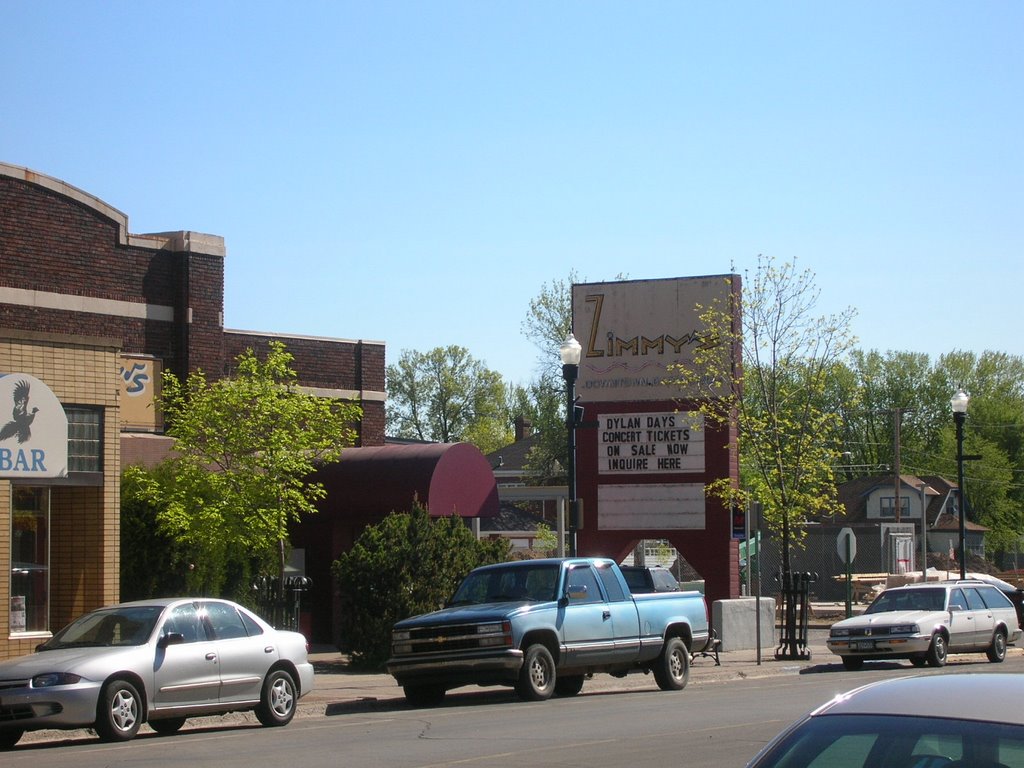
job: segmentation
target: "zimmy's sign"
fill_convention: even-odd
[[[67,476],[67,448],[68,436],[67,419],[61,403],[45,383],[26,373],[0,374],[0,478],[48,478]]]
[[[709,343],[709,333],[700,319],[701,309],[717,303],[726,308],[731,289],[728,275],[708,277],[578,284],[573,286],[573,329],[583,348],[577,390],[583,401],[603,401],[672,400],[688,394],[664,383],[671,375],[670,366],[692,364],[693,352],[699,345]]]

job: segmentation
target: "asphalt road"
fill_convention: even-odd
[[[587,766],[591,768],[620,768],[631,765],[710,766],[744,765],[763,744],[798,716],[842,691],[885,677],[922,674],[906,664],[870,664],[862,672],[848,673],[836,665],[812,667],[799,674],[692,684],[679,693],[648,690],[597,690],[572,698],[536,703],[519,702],[507,689],[468,689],[448,696],[443,707],[414,710],[399,699],[356,701],[318,716],[298,718],[286,728],[270,729],[226,720],[187,729],[170,738],[145,734],[126,744],[103,744],[90,737],[23,745],[1,757],[5,768],[45,765],[49,768],[108,766],[207,766],[223,768],[281,765],[298,768],[342,765],[348,768],[462,768],[468,766]],[[1024,672],[1024,655],[1016,654],[998,666],[976,656],[924,674],[1009,671]]]

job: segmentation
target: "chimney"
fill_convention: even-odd
[[[532,422],[527,418],[519,415],[515,420],[515,439],[517,442],[532,436]]]

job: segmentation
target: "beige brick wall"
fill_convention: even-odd
[[[0,373],[26,373],[45,382],[64,405],[103,407],[103,469],[101,486],[76,486],[58,482],[51,487],[50,532],[50,628],[56,631],[81,613],[119,600],[120,515],[119,510],[120,443],[118,399],[119,343],[111,340],[0,331]],[[12,482],[0,479],[0,658],[8,658],[31,652],[40,639],[38,635],[15,637],[9,633]]]

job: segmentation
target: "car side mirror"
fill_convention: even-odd
[[[566,591],[567,598],[571,600],[579,600],[586,599],[588,595],[588,590],[586,585],[579,584],[575,585],[570,584]]]
[[[168,632],[159,639],[158,644],[158,648],[165,648],[171,645],[184,644],[185,640],[184,635],[179,632]]]
[[[959,605],[950,605],[949,610],[951,613],[963,611],[963,607]]]

